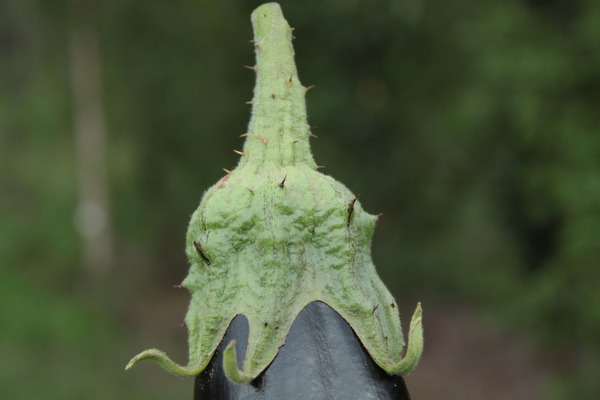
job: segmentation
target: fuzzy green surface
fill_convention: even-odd
[[[236,382],[244,382],[257,376],[272,362],[298,314],[310,302],[321,301],[331,306],[350,324],[374,360],[390,373],[406,374],[416,365],[422,350],[421,309],[417,308],[409,334],[411,342],[406,359],[402,357],[404,342],[396,303],[376,273],[370,254],[370,244],[377,218],[365,212],[353,194],[342,184],[318,171],[310,151],[305,105],[305,89],[298,80],[291,41],[291,30],[276,2],[258,7],[252,15],[255,38],[257,79],[254,94],[252,115],[242,156],[237,167],[206,192],[189,225],[186,251],[191,264],[189,274],[182,284],[193,294],[185,322],[189,331],[189,363],[187,367],[178,366],[159,350],[150,350],[135,357],[129,366],[143,359],[155,359],[169,371],[181,375],[196,375],[206,367],[234,317],[240,313],[247,317],[250,330],[245,360],[241,372],[236,368],[233,345],[227,347],[225,360],[227,375]]]

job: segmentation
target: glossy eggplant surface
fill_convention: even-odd
[[[252,400],[256,399],[289,400],[411,400],[402,377],[389,375],[375,364],[365,350],[349,325],[337,312],[324,303],[314,302],[305,307],[294,322],[284,345],[280,348],[277,356],[268,368],[253,381],[243,384],[236,384],[227,379],[223,370],[222,350],[232,339],[237,341],[238,367],[242,366],[248,335],[248,324],[244,316],[237,316],[231,324],[210,365],[195,380],[194,400]]]

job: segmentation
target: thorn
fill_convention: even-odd
[[[293,76],[290,76],[289,81],[288,79],[289,84],[291,84],[293,79]]]
[[[249,188],[246,189],[252,194],[254,194],[254,191]]]
[[[245,133],[240,135],[238,136],[240,137],[244,137],[248,136],[248,132]]]
[[[316,85],[311,85],[305,88],[305,93],[314,88],[315,88]]]
[[[309,126],[309,130],[318,129],[318,126]]]
[[[276,95],[275,94],[271,94],[271,98],[274,99],[276,98]]]
[[[260,140],[266,145],[268,143],[268,139],[260,137],[256,135],[253,136]]]
[[[255,45],[255,49],[260,50],[263,48],[259,45]]]
[[[294,27],[290,27],[291,31],[295,31],[296,28]]]
[[[257,66],[250,66],[244,65],[243,67],[251,70],[255,72],[258,70]]]
[[[311,133],[309,133],[309,136],[314,138],[318,138],[318,136]]]
[[[373,313],[378,309],[379,305],[380,304],[378,304],[374,306],[372,310]]]
[[[299,140],[295,140],[291,143],[293,144],[296,144]]]
[[[255,43],[255,41],[256,40],[252,39],[248,41],[251,43]]]
[[[254,104],[253,101],[248,101],[246,102],[245,103],[245,104],[249,104],[250,105]]]
[[[230,175],[231,171],[224,168],[223,167],[223,171],[225,171],[228,175],[229,173]]]
[[[266,327],[268,326],[268,322],[265,321],[264,324],[265,328]]]
[[[349,202],[348,213],[347,226],[349,226],[353,215],[354,210],[354,206],[361,194],[358,194],[354,199]]]
[[[325,166],[316,166],[316,169],[320,169],[325,168]]]
[[[198,253],[205,263],[210,266],[211,264],[210,260],[207,258],[202,249],[202,248],[201,244],[197,241],[194,241],[193,243]]]
[[[183,285],[181,284],[177,284],[173,285],[173,288],[176,289],[182,289],[183,287]]]
[[[181,328],[185,328],[186,326],[185,322],[182,322],[180,325]]]
[[[292,40],[295,40],[297,38],[293,35],[291,35]]]
[[[245,154],[244,152],[237,150],[233,150],[235,153],[241,156],[244,156]]]
[[[379,220],[384,213],[380,213],[376,215],[375,214],[376,221],[380,221]]]
[[[281,182],[280,182],[278,186],[281,188],[284,188],[285,182],[287,177],[287,173]]]

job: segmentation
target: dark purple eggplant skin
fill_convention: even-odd
[[[224,374],[222,366],[222,350],[232,339],[237,341],[238,366],[240,367],[245,353],[248,334],[248,325],[245,317],[237,316],[232,322],[221,345],[206,370],[195,378],[194,400],[354,400],[411,400],[402,376],[389,375],[374,363],[347,322],[335,311],[324,303],[314,302],[305,307],[298,316],[276,358],[264,372],[251,382],[244,384],[236,384],[228,380]]]

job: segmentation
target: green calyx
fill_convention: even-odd
[[[227,343],[224,352],[224,371],[233,382],[242,383],[252,380],[270,364],[283,344],[294,320],[306,305],[315,301],[324,302],[337,311],[351,326],[376,363],[389,373],[403,375],[411,371],[418,363],[423,347],[422,311],[419,304],[410,323],[408,347],[403,357],[405,345],[395,301],[376,273],[370,254],[370,244],[377,217],[365,212],[356,197],[342,184],[318,172],[309,146],[310,133],[306,118],[305,98],[306,88],[299,82],[295,65],[291,30],[277,3],[268,3],[257,8],[252,14],[257,64],[254,68],[257,73],[251,118],[239,165],[205,193],[199,207],[192,216],[187,233],[187,254],[191,264],[189,274],[182,284],[193,294],[185,322],[189,331],[189,362],[187,366],[177,365],[161,351],[153,349],[142,352],[129,362],[127,369],[144,359],[153,359],[171,373],[182,376],[196,376],[207,366],[233,318],[240,314],[246,315],[249,325],[248,344],[242,370],[237,368],[235,342]]]

